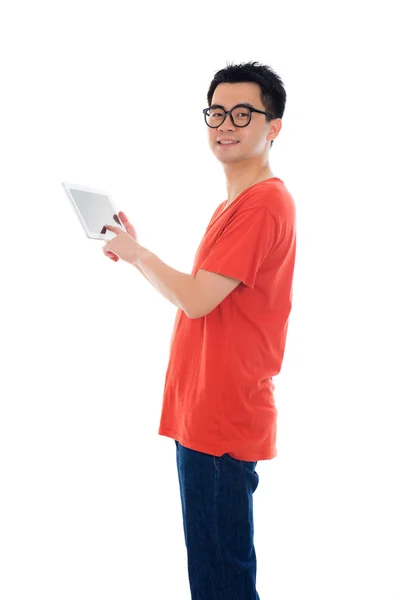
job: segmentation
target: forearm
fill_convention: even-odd
[[[176,270],[166,264],[162,261],[153,253],[141,246],[139,255],[135,265],[149,281],[157,291],[178,308],[181,308],[190,319],[193,313],[194,293],[194,285],[195,279],[191,274],[187,274]]]
[[[139,272],[149,281],[150,281],[146,275],[141,269],[138,264],[133,264],[133,265],[138,271]]]

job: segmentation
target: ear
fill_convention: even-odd
[[[278,118],[273,120],[269,123],[269,131],[266,139],[270,141],[275,139],[279,134],[280,131],[282,127],[282,119]]]

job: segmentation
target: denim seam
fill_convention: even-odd
[[[218,521],[217,508],[218,505],[216,497],[218,493],[218,474],[221,470],[217,469],[214,474],[215,478],[214,493],[214,512],[215,522],[216,536],[219,558],[222,572],[223,590],[223,596],[224,600],[227,600],[226,578],[226,574],[223,570],[224,561],[222,555],[220,542],[219,535]],[[215,459],[216,458],[214,455],[214,464],[216,464]]]

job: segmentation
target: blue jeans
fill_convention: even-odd
[[[238,461],[226,453],[219,457],[199,452],[185,447],[175,440],[177,464],[181,499],[185,540],[187,551],[189,580],[192,600],[260,600],[256,588],[256,555],[253,540],[254,531],[253,518],[253,494],[258,485],[259,477],[255,470],[257,462]]]

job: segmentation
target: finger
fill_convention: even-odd
[[[127,232],[131,235],[136,239],[137,239],[137,235],[135,230],[133,226],[130,222],[128,218],[125,214],[124,212],[120,211],[119,216]]]
[[[122,231],[121,228],[106,224],[105,226],[104,224],[104,228],[111,231],[116,234]]]
[[[119,212],[119,216],[121,220],[125,227],[126,228],[127,226],[131,226],[131,224],[126,214],[121,211]]]

